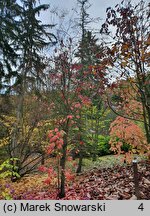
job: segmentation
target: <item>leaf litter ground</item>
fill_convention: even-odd
[[[112,168],[102,168],[100,169],[96,167],[89,171],[79,175],[75,178],[74,183],[67,186],[66,189],[66,195],[65,200],[124,200],[137,199],[134,195],[134,187],[133,168],[131,165],[127,165],[121,166],[117,165]],[[33,178],[31,182],[34,182],[34,186],[30,187],[31,183],[30,184],[27,176],[25,181],[29,183],[23,184],[25,187],[20,190],[19,194],[15,195],[14,199],[37,200],[42,199],[40,200],[45,200],[60,199],[57,197],[58,191],[55,187],[47,186],[43,184],[39,175],[35,175]],[[143,161],[138,164],[138,177],[140,188],[140,193],[141,199],[150,200],[150,162]]]

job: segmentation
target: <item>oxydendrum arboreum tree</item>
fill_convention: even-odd
[[[59,41],[59,45],[55,51],[56,52],[55,56],[51,59],[50,64],[50,69],[48,66],[47,71],[49,78],[49,95],[51,107],[53,107],[51,117],[53,120],[53,129],[57,128],[58,131],[63,131],[63,141],[60,147],[60,186],[59,197],[64,197],[65,195],[66,173],[67,172],[66,167],[66,162],[69,155],[69,146],[72,142],[72,138],[73,128],[78,127],[77,122],[80,117],[79,113],[83,106],[88,106],[90,103],[90,99],[86,96],[81,93],[83,89],[87,88],[87,83],[78,79],[79,72],[79,68],[82,66],[75,63],[74,56],[74,48],[72,45],[72,41],[70,38],[65,41]],[[86,76],[85,74],[83,78]],[[52,143],[49,144],[52,145]]]
[[[79,61],[75,54],[76,48],[71,38],[67,38],[66,40],[60,40],[59,45],[55,51],[55,55],[50,59],[49,64],[46,71],[49,80],[47,80],[48,85],[48,90],[50,105],[52,107],[51,112],[50,118],[53,119],[53,129],[54,131],[50,134],[54,134],[57,131],[63,131],[63,141],[61,145],[59,150],[60,156],[60,184],[59,197],[65,197],[65,191],[66,175],[67,171],[66,166],[67,158],[72,154],[71,149],[76,149],[78,153],[85,151],[86,147],[85,134],[87,132],[85,126],[85,117],[84,113],[89,109],[87,108],[91,106],[93,97],[96,93],[100,94],[100,88],[104,88],[105,79],[104,78],[104,70],[103,63],[101,66],[103,70],[100,69],[100,66],[90,65],[86,67]],[[53,137],[50,135],[50,145],[56,146],[52,143]],[[81,70],[82,72],[82,79],[81,76]],[[83,125],[80,125],[82,121]]]
[[[122,116],[133,120],[142,121],[144,125],[147,142],[150,143],[150,80],[149,61],[150,29],[150,14],[149,16],[150,4],[145,1],[141,1],[134,6],[131,1],[122,1],[121,4],[117,4],[114,9],[110,7],[107,10],[107,17],[105,22],[102,26],[101,32],[107,35],[110,40],[111,44],[108,48],[108,58],[111,64],[111,72],[113,80],[115,76],[119,78],[111,85],[111,93],[116,86],[115,91],[117,90],[118,94],[118,103],[110,97],[112,94],[109,95],[108,100],[110,106],[115,113]],[[134,109],[134,105],[139,103],[141,108],[138,112],[138,108]],[[132,102],[133,108],[129,103],[128,96]],[[121,108],[126,104],[126,110]],[[123,80],[118,82],[118,79]]]

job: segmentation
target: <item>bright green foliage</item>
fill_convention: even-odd
[[[110,149],[110,144],[109,143],[110,137],[108,136],[99,135],[98,138],[98,150],[97,148],[98,155],[102,156],[111,154],[112,152]]]
[[[92,155],[93,159],[99,155],[104,155],[109,154],[112,152],[108,149],[110,148],[109,143],[109,138],[107,130],[108,130],[110,124],[111,118],[108,119],[109,113],[110,115],[110,110],[105,108],[102,102],[97,103],[96,105],[89,106],[91,107],[85,109],[83,115],[84,125],[83,130],[84,128],[84,142],[86,145],[85,147],[86,155],[90,157],[91,157]]]
[[[20,176],[17,171],[18,170],[18,166],[15,165],[15,163],[19,160],[16,158],[12,158],[8,159],[5,161],[0,165],[0,169],[1,173],[0,174],[0,178],[15,177],[19,178]]]

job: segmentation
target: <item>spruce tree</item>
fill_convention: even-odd
[[[3,1],[0,6],[1,10],[1,17],[2,27],[3,27],[0,31],[3,37],[1,39],[0,44],[0,48],[2,51],[2,58],[1,62],[2,66],[1,73],[1,83],[4,84],[7,79],[9,85],[7,86],[11,92],[16,95],[16,121],[13,128],[11,135],[9,149],[9,153],[11,158],[18,158],[17,163],[18,168],[17,172],[23,174],[22,165],[26,160],[29,156],[31,151],[30,148],[29,139],[25,138],[29,136],[29,134],[25,134],[24,126],[25,112],[25,105],[24,100],[28,93],[33,91],[38,88],[39,83],[42,81],[42,76],[46,65],[44,61],[44,56],[42,52],[45,47],[54,45],[57,41],[56,36],[50,31],[54,25],[43,25],[39,17],[40,13],[48,9],[50,5],[42,4],[37,4],[37,1],[33,0],[22,0],[18,3],[15,1]],[[30,133],[30,137],[32,135],[32,131],[38,122],[32,122]],[[12,76],[15,78],[11,84]],[[12,177],[13,182],[17,177]]]
[[[17,62],[18,54],[17,55],[18,42],[18,38],[17,34],[18,30],[18,23],[16,19],[20,13],[20,7],[16,2],[15,0],[1,0],[0,3],[0,52],[0,90],[8,85],[9,82],[12,77],[16,76],[16,70],[15,70]]]

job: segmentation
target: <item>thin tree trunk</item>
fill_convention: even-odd
[[[58,195],[60,191],[60,158],[57,159],[58,165],[57,165],[58,167],[57,170],[58,168],[57,173],[57,177],[58,191]]]
[[[18,160],[16,161],[12,160],[12,165],[13,167],[17,166],[18,167],[17,170],[11,170],[18,173],[18,175],[21,168],[21,162],[22,154],[24,146],[24,141],[23,143],[24,136],[23,119],[23,115],[24,97],[25,93],[26,73],[25,71],[22,71],[22,79],[20,83],[19,93],[18,96],[18,100],[16,114],[16,118],[17,120],[15,125],[14,130],[12,134],[12,139],[10,149],[11,149],[11,153],[10,157],[13,158],[17,158]],[[15,181],[18,179],[17,176],[15,178],[13,175],[11,180]]]
[[[67,148],[68,142],[68,136],[67,138],[68,134],[68,124],[67,126],[67,130],[65,132],[64,139],[64,143],[62,149],[62,157],[60,162],[61,170],[60,182],[61,180],[60,185],[60,189],[59,198],[61,198],[65,197],[65,175],[66,159]]]
[[[150,145],[150,107],[148,106],[146,107],[148,116],[148,121],[147,134],[147,141]]]
[[[143,111],[144,125],[146,134],[147,142],[150,143],[150,125],[148,125],[147,117],[146,115],[146,110],[145,103],[146,102],[142,101]],[[148,116],[149,119],[150,117],[150,116]]]
[[[79,160],[78,167],[76,173],[81,173],[82,169],[83,156],[82,151],[82,149],[79,155]]]

